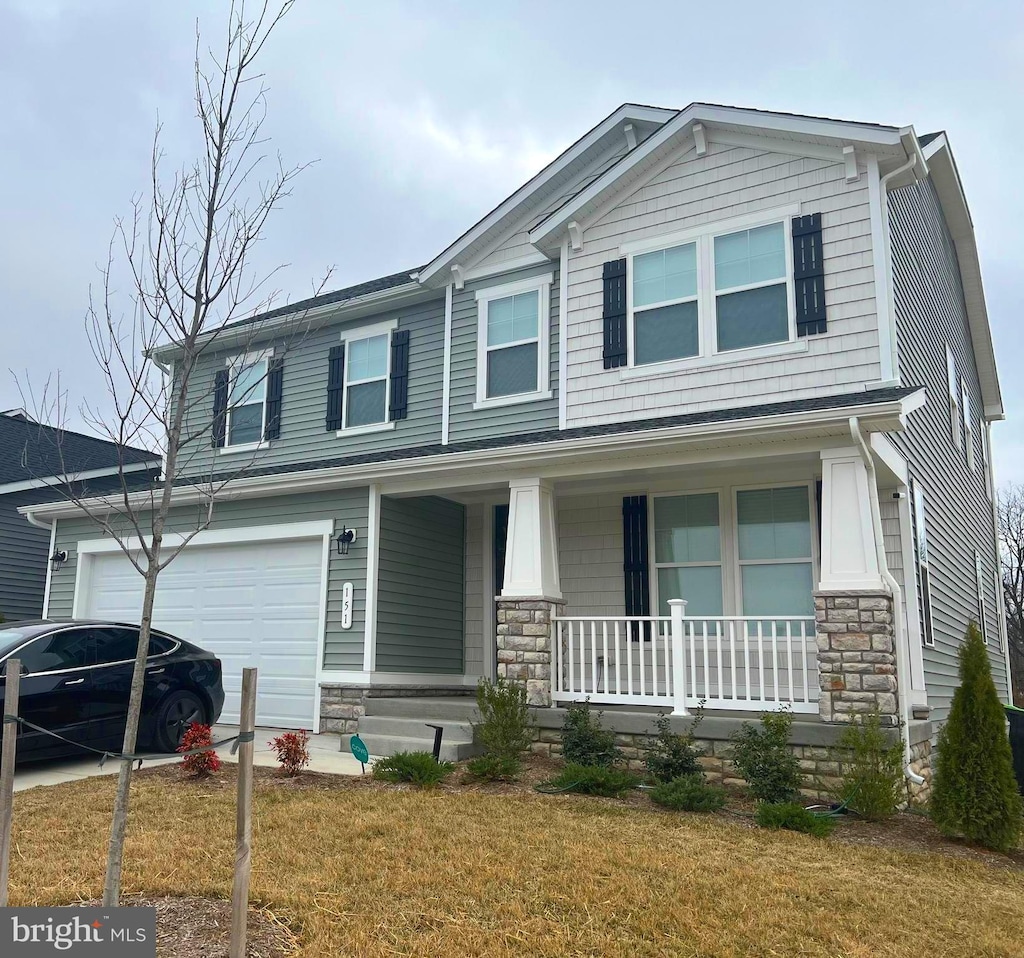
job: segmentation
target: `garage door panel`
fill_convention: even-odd
[[[313,721],[317,653],[320,625],[319,611],[322,551],[321,540],[252,542],[246,545],[188,546],[160,575],[154,607],[154,624],[217,654],[222,661],[226,699],[222,720],[237,723],[242,668],[259,668],[257,719],[261,724],[311,729]],[[141,611],[142,579],[122,554],[106,554],[93,557],[85,615],[137,622]]]

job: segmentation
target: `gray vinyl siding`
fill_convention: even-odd
[[[897,322],[900,372],[904,384],[927,387],[928,404],[908,417],[907,430],[891,437],[906,457],[911,475],[925,492],[929,550],[934,647],[924,647],[924,658],[928,700],[938,721],[944,721],[957,683],[957,653],[969,621],[979,618],[974,550],[982,555],[985,615],[988,625],[990,659],[997,688],[1005,699],[1008,680],[997,625],[994,580],[996,553],[992,507],[987,492],[978,416],[983,407],[956,255],[933,185],[928,181],[897,189],[890,196],[894,294]],[[974,418],[975,470],[969,471],[965,449],[954,446],[948,400],[946,353],[947,342],[955,356],[960,384],[966,384]]]
[[[560,580],[566,601],[565,615],[625,616],[623,521],[623,496],[634,493],[629,491],[559,498],[557,512]]]
[[[394,449],[440,443],[444,344],[444,292],[434,301],[305,332],[295,330],[289,338],[250,346],[252,352],[273,347],[275,356],[284,356],[280,438],[255,453],[212,449],[209,425],[212,418],[214,377],[227,358],[245,350],[223,349],[203,358],[193,377],[191,430],[203,432],[188,448],[180,473],[198,477],[245,468],[312,462],[382,449]],[[340,342],[340,335],[396,318],[399,328],[410,332],[409,351],[408,417],[395,423],[394,428],[344,437],[326,429],[326,415],[329,349]]]
[[[376,671],[389,672],[438,673],[462,674],[464,670],[464,506],[439,497],[381,498],[376,644]]]
[[[491,604],[485,601],[483,576],[484,572],[484,544],[483,540],[484,516],[486,510],[493,511],[493,506],[475,503],[465,508],[465,599],[464,622],[465,662],[466,673],[472,675],[482,675],[484,666],[484,646],[485,636],[490,634],[485,628],[485,610],[491,610]]]
[[[557,262],[465,283],[464,290],[454,290],[452,320],[450,410],[449,437],[452,442],[558,428],[559,273]],[[474,410],[477,394],[477,355],[478,307],[476,298],[476,291],[545,274],[554,274],[550,289],[549,379],[552,399]]]
[[[337,531],[344,525],[366,533],[368,513],[368,488],[361,487],[300,495],[228,500],[216,503],[209,529],[218,530],[318,520],[333,520]],[[328,571],[327,620],[323,668],[330,670],[361,670],[363,666],[366,578],[366,537],[364,533],[358,537],[347,556],[339,556],[332,551]],[[77,543],[81,540],[101,538],[101,531],[85,517],[58,520],[56,547],[68,550],[69,562],[51,579],[50,614],[57,617],[72,616],[77,562]],[[168,532],[186,532],[196,527],[197,506],[174,508],[169,518]],[[341,628],[342,590],[345,582],[353,582],[354,602],[352,627],[346,631]],[[250,543],[249,547],[259,549],[259,543]]]

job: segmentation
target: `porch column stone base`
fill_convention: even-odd
[[[888,592],[876,590],[854,590],[850,591],[819,591],[814,594],[820,688],[819,699],[819,714],[822,721],[832,723],[851,723],[859,716],[878,710],[882,727],[899,726],[897,667],[894,631],[894,610],[892,597]]]
[[[561,600],[545,597],[511,598],[498,596],[497,601],[497,678],[525,687],[528,703],[533,706],[548,707],[552,705],[551,684],[552,651],[551,644],[551,619],[565,603]]]

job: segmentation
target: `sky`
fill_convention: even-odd
[[[256,273],[284,267],[274,278],[282,302],[306,297],[332,267],[331,289],[422,265],[593,125],[625,101],[677,108],[704,101],[948,131],[976,227],[1007,415],[993,430],[997,479],[1024,481],[1024,436],[1019,428],[1024,382],[1016,367],[1024,340],[1024,271],[1020,253],[1024,203],[1019,158],[1024,147],[1024,6],[1017,1],[956,4],[833,3],[781,5],[741,0],[713,5],[637,0],[625,5],[597,0],[401,3],[298,0],[263,54],[269,109],[265,130],[288,165],[313,161],[265,230],[252,262]],[[227,0],[0,0],[0,409],[22,405],[18,382],[39,386],[58,371],[72,409],[84,400],[103,405],[103,379],[89,350],[84,324],[89,288],[99,277],[115,217],[129,212],[132,195],[146,189],[153,129],[159,115],[169,163],[187,159],[195,142],[191,83],[196,23],[210,40],[220,40],[226,23]]]

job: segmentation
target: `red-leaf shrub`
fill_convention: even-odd
[[[221,762],[213,749],[184,756],[182,760],[182,767],[184,771],[193,777],[204,778],[220,770]],[[177,752],[187,752],[193,749],[211,745],[213,741],[212,732],[210,725],[192,722],[186,730],[181,743],[177,748]]]
[[[297,732],[287,732],[272,740],[268,743],[275,753],[284,773],[289,776],[296,776],[308,765],[310,758],[308,746],[309,736],[305,729]]]

